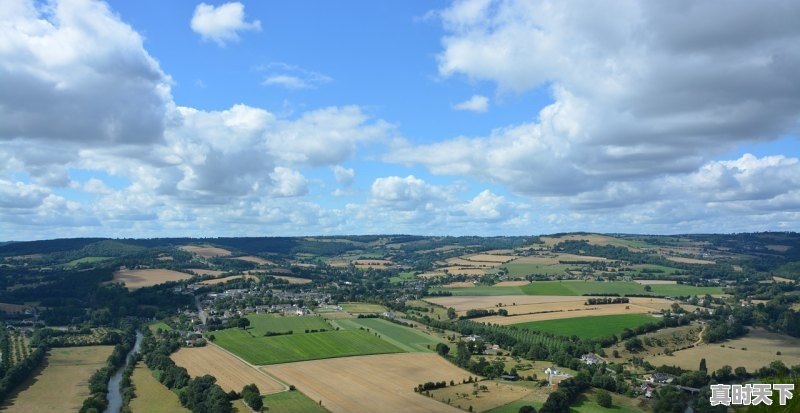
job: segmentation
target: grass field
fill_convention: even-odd
[[[89,377],[99,368],[105,366],[107,357],[111,354],[114,346],[85,346],[83,347],[55,348],[50,351],[44,363],[45,368],[21,385],[18,391],[8,397],[2,406],[1,411],[15,413],[29,413],[75,411],[79,410],[85,398],[89,395],[88,382]]]
[[[321,406],[316,401],[312,400],[299,391],[287,391],[268,395],[263,397],[264,402],[264,406],[268,408],[270,412],[291,413],[325,413],[329,411]]]
[[[686,369],[697,370],[700,359],[705,357],[709,371],[716,370],[727,364],[734,368],[741,366],[749,371],[753,371],[775,360],[782,360],[786,366],[792,366],[800,364],[800,339],[760,329],[754,329],[744,337],[726,341],[724,343],[706,344],[675,352],[673,356],[664,355],[647,358],[654,366],[673,365]],[[776,351],[781,351],[781,355],[776,355]]]
[[[581,317],[523,323],[512,325],[518,328],[530,329],[552,333],[565,336],[570,336],[575,335],[584,339],[589,339],[618,334],[626,328],[634,328],[641,325],[657,321],[654,317],[643,314],[622,314],[620,315],[614,315],[587,317]]]
[[[292,384],[314,401],[322,401],[322,405],[334,413],[371,413],[375,412],[438,413],[461,413],[462,411],[414,392],[413,388],[419,384],[430,381],[455,381],[460,382],[472,374],[457,367],[436,354],[430,353],[404,353],[398,354],[365,356],[301,362],[262,367],[266,371],[287,383]]]
[[[137,270],[126,270],[116,271],[111,282],[124,283],[128,290],[134,290],[140,288],[148,287],[168,282],[187,280],[193,276],[189,274],[165,269],[139,269]]]
[[[226,391],[240,391],[246,384],[255,383],[263,394],[272,393],[284,390],[284,386],[262,372],[248,365],[216,345],[208,345],[200,348],[182,348],[170,356],[176,364],[187,369],[188,373],[194,377],[210,374],[216,378],[219,385]]]
[[[172,329],[170,326],[163,322],[156,322],[148,324],[148,327],[154,334],[159,328],[165,331],[172,331]]]
[[[132,377],[133,383],[135,387],[135,397],[130,401],[131,412],[136,413],[189,413],[190,411],[181,405],[176,393],[172,392],[154,378],[151,371],[141,361],[134,370]]]
[[[520,382],[515,383],[502,381],[487,380],[476,383],[457,384],[457,385],[431,391],[432,397],[440,402],[445,403],[463,410],[467,410],[471,407],[473,412],[485,412],[521,399],[529,400],[533,399],[546,400],[548,390],[530,383]],[[478,395],[473,394],[474,390],[478,390]],[[480,390],[481,386],[486,386],[485,390]],[[529,402],[525,404],[534,405]]]
[[[377,304],[352,302],[350,303],[340,303],[343,310],[352,313],[380,313],[386,311],[385,307]]]
[[[250,314],[245,317],[251,322],[248,331],[255,336],[263,336],[267,331],[276,332],[281,332],[292,331],[294,334],[303,333],[307,330],[331,330],[332,328],[321,316],[285,316],[270,314]]]
[[[514,295],[524,294],[529,295],[564,296],[577,296],[591,294],[645,294],[667,296],[706,295],[707,294],[723,294],[723,289],[719,287],[697,287],[689,285],[673,284],[663,284],[651,285],[651,291],[647,292],[642,284],[634,282],[571,281],[537,281],[521,286],[479,286],[467,288],[453,288],[433,289],[448,291],[454,295],[473,296]]]
[[[347,329],[357,329],[361,327],[369,329],[372,332],[377,332],[381,338],[408,352],[434,351],[437,343],[442,342],[435,338],[418,330],[396,324],[382,319],[374,318],[349,319],[337,320],[335,323]]]
[[[414,280],[416,277],[415,273],[410,271],[404,271],[406,272],[401,272],[397,275],[399,276],[392,277],[388,280],[392,283],[398,283],[411,280]]]
[[[561,264],[545,264],[523,263],[518,263],[511,262],[502,266],[508,270],[508,274],[513,277],[519,277],[533,274],[556,275],[562,275],[569,269],[578,268],[578,266],[573,266]]]
[[[95,257],[91,256],[89,257],[85,257],[78,259],[73,260],[63,265],[66,267],[73,267],[79,265],[79,264],[92,263],[103,261],[109,259],[109,257]]]
[[[597,394],[596,390],[592,389],[578,397],[577,401],[571,405],[571,412],[578,413],[640,413],[645,410],[638,406],[639,400],[634,398],[630,398],[610,392],[612,399],[612,406],[608,408],[600,406],[596,401]]]
[[[318,333],[288,335],[268,337],[254,337],[242,330],[236,329],[228,329],[215,332],[216,343],[243,358],[252,364],[262,365],[348,356],[402,352],[400,348],[369,333],[361,330],[352,330],[330,331]]]

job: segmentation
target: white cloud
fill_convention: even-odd
[[[431,207],[434,203],[442,201],[446,194],[442,189],[427,183],[423,180],[410,175],[403,178],[398,176],[393,176],[378,178],[374,181],[371,187],[371,191],[372,201],[379,205],[392,208],[391,209],[406,211],[421,208]]]
[[[349,186],[354,182],[355,172],[353,168],[347,168],[340,165],[336,165],[333,167],[333,171],[336,182],[345,186]]]
[[[280,197],[295,197],[305,195],[308,191],[308,181],[302,174],[297,171],[282,167],[276,167],[270,176],[274,181],[273,195]]]
[[[478,113],[482,113],[487,112],[489,104],[489,100],[487,97],[480,95],[474,95],[469,99],[454,105],[453,108],[457,110],[461,110],[470,111]]]
[[[462,209],[471,221],[488,222],[495,222],[507,220],[514,214],[514,208],[513,204],[509,202],[502,196],[496,195],[487,189],[483,191],[464,205]]]
[[[800,30],[794,18],[800,14],[800,3],[782,0],[756,4],[748,1],[688,3],[617,2],[612,4],[588,2],[464,0],[439,13],[447,34],[442,40],[443,49],[438,58],[440,75],[447,77],[460,76],[497,83],[498,93],[523,93],[535,88],[549,87],[555,100],[529,122],[495,129],[489,136],[454,138],[431,144],[415,145],[399,142],[386,160],[410,164],[423,164],[436,174],[468,175],[490,182],[505,184],[516,193],[528,196],[574,195],[598,190],[612,183],[622,184],[695,171],[711,158],[745,143],[771,141],[797,130],[800,106]]]
[[[201,3],[196,7],[190,23],[192,30],[201,35],[204,40],[212,40],[220,46],[224,46],[227,42],[234,42],[239,40],[239,32],[246,31],[261,31],[261,26],[260,21],[256,20],[249,22],[245,21],[244,5],[239,2],[229,2],[216,7],[212,5]]]
[[[266,86],[279,86],[284,88],[293,90],[306,89],[313,89],[324,84],[330,83],[333,79],[326,75],[299,67],[280,62],[274,62],[259,68],[261,70],[267,72],[262,84]]]

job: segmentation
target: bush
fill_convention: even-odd
[[[601,406],[607,408],[611,407],[612,405],[612,398],[609,392],[605,390],[600,390],[597,395],[597,403]]]

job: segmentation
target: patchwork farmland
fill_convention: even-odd
[[[132,270],[128,269],[114,272],[113,278],[111,282],[119,283],[123,283],[128,290],[135,290],[140,288],[149,287],[169,282],[174,282],[186,280],[192,277],[191,274],[175,271],[163,269],[140,269]]]

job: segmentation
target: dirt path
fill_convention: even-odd
[[[703,324],[701,331],[699,332],[698,339],[694,344],[694,346],[698,346],[698,345],[702,344],[703,339],[703,335],[705,332],[707,328],[707,324]]]

